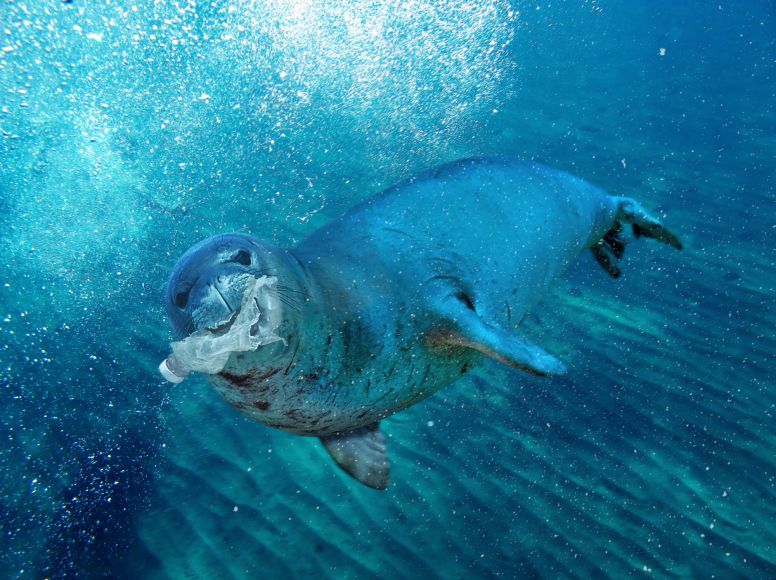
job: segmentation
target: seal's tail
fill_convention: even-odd
[[[591,251],[599,264],[614,278],[619,277],[621,272],[616,262],[623,257],[626,244],[621,235],[623,230],[623,223],[630,224],[635,238],[644,237],[652,238],[681,250],[682,244],[678,237],[661,224],[659,220],[651,215],[636,201],[630,198],[619,197],[614,199],[617,206],[617,211],[613,227],[595,244],[591,247]]]

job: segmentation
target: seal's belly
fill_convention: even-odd
[[[330,368],[320,367],[312,369],[302,363],[288,368],[265,368],[261,370],[231,366],[217,375],[210,376],[210,381],[219,393],[235,407],[251,418],[266,425],[299,435],[322,436],[348,431],[371,424],[406,408],[428,397],[457,380],[481,360],[481,355],[468,349],[454,348],[431,352],[422,342],[412,347],[382,352],[362,368],[349,368],[337,373]]]

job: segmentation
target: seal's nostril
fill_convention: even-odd
[[[476,310],[474,302],[471,297],[467,294],[463,292],[459,292],[456,296],[459,300],[465,304],[467,308],[473,311],[477,311]]]
[[[188,303],[189,298],[190,290],[185,290],[175,294],[174,301],[175,305],[180,309],[185,309]]]
[[[242,249],[228,259],[227,262],[232,262],[240,264],[246,266],[250,266],[252,262],[251,255],[247,250]]]

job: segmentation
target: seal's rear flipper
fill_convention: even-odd
[[[385,437],[379,428],[379,422],[346,433],[319,438],[336,463],[347,473],[362,483],[374,489],[383,490],[387,488],[389,483],[389,463],[387,458]]]
[[[668,244],[679,250],[682,250],[682,244],[678,237],[661,224],[659,220],[651,215],[635,200],[625,197],[617,197],[616,200],[618,207],[616,219],[619,222],[630,223],[633,227],[633,232],[636,237],[643,236],[653,238],[662,243]]]
[[[622,257],[625,247],[625,242],[621,239],[622,223],[628,223],[632,225],[632,230],[635,238],[644,237],[652,238],[680,250],[682,249],[682,244],[678,237],[660,223],[658,219],[652,216],[635,200],[625,197],[614,198],[617,208],[614,226],[605,234],[603,238],[591,247],[591,251],[597,262],[613,277],[618,278],[621,272],[616,263]]]
[[[590,248],[592,254],[601,267],[612,277],[617,278],[620,276],[621,272],[616,262],[623,256],[625,248],[625,241],[621,239],[620,234],[622,230],[622,225],[618,220],[613,228],[608,231],[601,240],[600,240]]]
[[[470,299],[462,300],[457,298],[449,297],[445,302],[442,314],[452,326],[452,330],[444,330],[436,331],[429,336],[432,346],[461,346],[473,349],[509,366],[538,376],[557,375],[566,373],[566,367],[561,361],[538,346],[521,337],[517,336],[483,320],[475,310]]]

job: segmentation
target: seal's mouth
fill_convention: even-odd
[[[216,336],[224,335],[228,332],[233,324],[237,318],[239,311],[234,311],[230,317],[225,321],[216,325],[212,326],[205,327],[207,331]]]
[[[287,342],[275,332],[280,325],[281,315],[280,305],[275,290],[278,278],[263,276],[259,278],[251,276],[246,280],[239,308],[233,309],[228,318],[214,325],[204,327],[180,341],[171,343],[173,366],[184,375],[193,371],[209,374],[214,374],[221,371],[227,363],[231,353],[256,350],[260,346],[280,341]]]
[[[190,305],[189,304],[190,318],[189,334],[206,331],[219,335],[228,331],[234,323],[241,310],[247,306],[246,293],[257,278],[249,274],[239,273],[237,274],[219,274],[194,285],[199,289],[191,292]]]
[[[228,333],[239,316],[241,309],[236,310],[224,321],[215,325],[204,328],[214,336],[222,336]],[[261,307],[258,298],[254,297],[253,303],[258,312],[259,318],[249,327],[249,335],[255,338],[258,334],[260,329],[260,323],[267,321],[268,317],[267,311]]]
[[[222,313],[228,308],[228,316],[210,324],[202,323],[209,316],[214,316],[211,301],[211,308],[204,307],[201,321],[195,334],[206,334],[214,338],[224,337],[230,334],[239,333],[246,338],[261,342],[267,339],[277,339],[275,332],[280,323],[281,303],[277,291],[277,278],[264,276],[244,276],[226,282],[222,289],[212,288],[219,298],[218,311]]]

